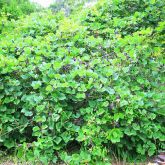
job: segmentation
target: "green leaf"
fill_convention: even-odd
[[[40,131],[40,128],[38,126],[34,126],[36,127],[33,127],[33,131],[35,132]]]
[[[61,134],[61,136],[65,142],[66,143],[68,143],[70,141],[71,137],[71,135],[70,135],[66,132],[65,132]]]
[[[59,120],[60,116],[60,115],[53,113],[52,116],[53,120],[57,122]]]
[[[116,128],[113,129],[107,132],[107,139],[112,141],[112,143],[115,143],[120,142],[121,137],[123,137],[123,133],[120,129]]]
[[[24,108],[21,110],[22,114],[23,112],[25,116],[32,116],[34,114],[32,112]]]
[[[11,139],[6,140],[4,141],[4,145],[9,149],[15,146],[15,142]]]
[[[86,93],[77,93],[76,98],[80,99],[84,99],[86,97],[85,94]]]
[[[33,81],[32,84],[31,84],[34,89],[38,89],[42,84],[41,81]]]
[[[51,92],[53,91],[53,87],[50,85],[49,84],[46,88],[46,91]]]
[[[128,105],[128,101],[124,100],[121,100],[120,103],[121,108],[122,107],[126,105]]]
[[[115,94],[115,90],[109,87],[107,88],[106,89],[106,90],[110,95]]]
[[[54,140],[57,145],[62,141],[62,138],[60,137],[56,137],[55,140]]]

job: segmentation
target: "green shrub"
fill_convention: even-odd
[[[7,35],[1,37],[0,46],[0,146],[2,150],[15,150],[19,159],[28,160],[34,162],[41,162],[46,165],[49,162],[56,162],[61,160],[68,164],[95,164],[102,165],[109,164],[110,155],[114,154],[119,157],[128,161],[141,160],[153,155],[158,151],[164,149],[164,102],[165,98],[164,91],[164,32],[165,26],[164,15],[165,7],[164,2],[160,0],[142,1],[134,0],[122,1],[112,0],[114,1],[105,0],[98,3],[95,7],[82,11],[78,19],[76,15],[72,15],[71,18],[66,18],[60,13],[55,15],[48,12],[44,13],[32,14],[27,18],[14,22],[15,29]]]
[[[9,34],[7,33],[13,30],[14,21],[22,17],[26,17],[24,16],[28,15],[33,12],[41,10],[40,9],[40,7],[39,7],[33,3],[31,3],[27,0],[0,0],[0,34],[4,33]]]
[[[36,6],[33,4],[29,2],[31,1],[27,0],[0,0],[0,15],[1,17],[3,13],[7,14],[7,16],[8,20],[15,19],[17,19],[22,16],[27,15],[35,11],[36,10]]]

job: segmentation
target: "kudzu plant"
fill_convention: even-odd
[[[38,13],[34,13],[23,19],[13,22],[13,30],[4,35],[6,33],[1,34],[0,41],[0,147],[2,151],[14,150],[19,160],[45,164],[63,162],[71,165],[80,164],[109,164],[113,159],[113,155],[127,161],[142,160],[151,156],[164,149],[164,134],[165,130],[164,123],[164,102],[165,98],[164,91],[164,56],[165,2],[160,0],[129,0],[125,1],[113,0],[101,0],[93,7],[79,11],[78,15],[74,14],[67,18],[62,12],[53,14],[49,11],[45,11]]]

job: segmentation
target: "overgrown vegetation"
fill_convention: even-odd
[[[61,161],[71,165],[80,164],[109,165],[113,156],[128,162],[141,161],[155,154],[159,151],[164,149],[164,134],[165,130],[164,123],[164,102],[165,98],[164,89],[164,41],[165,35],[164,31],[165,27],[165,2],[161,0],[153,1],[155,0],[119,0],[101,0],[94,7],[78,11],[79,15],[73,13],[69,18],[60,12],[53,15],[50,11],[32,14],[23,19],[12,22],[13,30],[7,34],[4,30],[0,37],[0,145],[1,151],[8,152],[14,151],[18,158],[23,161],[29,161],[33,164],[42,162],[43,164],[56,163]]]
[[[24,17],[29,14],[40,10],[40,7],[33,3],[30,3],[29,0],[0,0],[0,34],[4,32],[7,34],[9,32],[13,29],[13,22],[18,19]]]
[[[36,9],[35,5],[29,2],[29,0],[0,0],[0,15],[1,17],[5,14],[9,20],[13,19],[17,19],[21,16],[29,14],[35,11]]]

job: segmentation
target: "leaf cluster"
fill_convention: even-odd
[[[19,159],[28,160],[35,163],[40,162],[44,164],[53,163],[63,161],[67,164],[95,164],[102,165],[109,164],[110,155],[114,154],[127,160],[132,158],[142,159],[153,155],[160,150],[164,150],[164,134],[165,130],[164,123],[164,102],[165,98],[164,89],[164,33],[165,26],[164,13],[165,3],[161,0],[126,0],[101,0],[93,7],[79,12],[79,18],[74,14],[67,18],[60,12],[55,15],[50,12],[45,12],[32,14],[25,19],[18,20],[13,23],[14,29],[8,35],[0,37],[0,146],[3,150],[10,149],[14,149]]]

